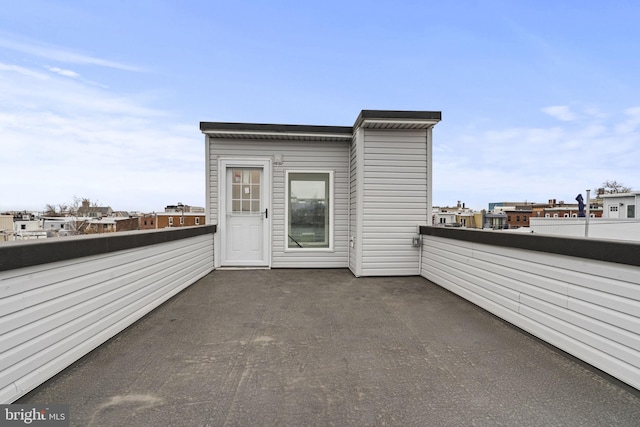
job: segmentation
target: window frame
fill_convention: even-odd
[[[285,178],[284,182],[285,190],[284,217],[284,243],[285,252],[335,252],[334,243],[334,234],[335,222],[334,224],[335,201],[334,186],[335,174],[335,170],[316,170],[292,169],[285,171]],[[299,247],[295,245],[289,247],[289,222],[290,200],[289,194],[290,180],[290,174],[328,174],[329,189],[328,200],[329,205],[328,212],[329,217],[328,224],[328,247]]]

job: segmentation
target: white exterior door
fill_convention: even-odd
[[[221,218],[223,222],[221,229],[221,261],[223,266],[269,266],[269,209],[268,205],[269,195],[269,161],[253,161],[239,162],[223,161],[221,172],[224,178],[221,183],[224,190],[221,195]]]
[[[619,204],[616,200],[616,202],[608,205],[608,218],[620,218],[621,216],[619,213]]]

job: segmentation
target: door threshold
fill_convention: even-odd
[[[271,268],[267,266],[266,266],[222,266],[215,268],[218,270],[267,270]]]

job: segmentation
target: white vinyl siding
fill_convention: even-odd
[[[50,263],[0,272],[0,312],[4,313],[0,320],[0,403],[8,403],[20,397],[118,333],[167,300],[212,270],[213,234],[199,236],[126,250]]]
[[[361,234],[362,275],[419,275],[419,249],[412,246],[412,238],[417,236],[417,227],[428,223],[427,218],[427,130],[400,131],[363,129],[363,152],[362,191],[362,236]]]
[[[513,248],[502,247],[424,235],[422,275],[429,280],[465,298],[475,304],[534,335],[637,388],[640,388],[640,269],[634,266]]]
[[[210,138],[209,143],[210,150],[209,157],[210,170],[208,175],[210,192],[208,203],[210,211],[210,224],[219,224],[218,215],[218,158],[272,158],[275,154],[282,155],[283,165],[272,164],[272,195],[269,210],[269,215],[271,222],[271,245],[272,257],[271,266],[275,268],[293,267],[298,268],[343,268],[348,266],[348,208],[349,186],[349,142],[254,140]],[[334,172],[334,252],[290,252],[285,251],[286,235],[285,212],[286,207],[285,194],[285,174],[287,170],[303,171],[308,170],[325,170]]]
[[[358,173],[361,169],[358,165],[358,160],[362,157],[357,154],[361,150],[362,144],[361,139],[362,131],[358,131],[352,142],[350,150],[350,180],[349,213],[349,233],[350,237],[349,250],[349,267],[356,276],[360,275],[359,266],[358,248],[360,240],[360,234],[359,227],[361,214],[357,209],[362,205],[358,203],[358,198],[361,194],[358,185],[359,182]]]

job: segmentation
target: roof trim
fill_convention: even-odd
[[[353,126],[294,125],[290,124],[241,123],[235,122],[200,122],[200,128],[201,132],[213,138],[281,139],[294,140],[329,140],[333,141],[352,140],[355,129],[362,127],[381,129],[425,129],[433,126],[441,120],[441,111],[411,111],[389,110],[362,110]]]
[[[375,124],[389,123],[414,126],[423,124],[426,128],[434,125],[442,120],[440,111],[412,111],[390,110],[362,110],[352,128],[356,129],[368,123]]]
[[[353,135],[353,129],[348,126],[328,126],[306,125],[289,125],[257,123],[240,123],[218,122],[200,122],[200,129],[203,133],[212,137],[248,137],[255,138],[275,136],[279,137],[312,138],[316,137],[338,139],[351,139]]]
[[[349,141],[353,138],[351,132],[347,133],[310,133],[288,132],[271,132],[249,131],[229,131],[221,130],[219,131],[213,130],[203,131],[206,135],[215,138],[233,138],[262,139],[280,139],[287,140],[291,139],[300,140],[342,140]]]
[[[635,196],[640,195],[640,191],[631,191],[629,192],[611,193],[607,193],[599,195],[598,197],[603,198],[627,197],[631,197]]]

